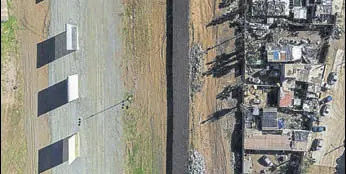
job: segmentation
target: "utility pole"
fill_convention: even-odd
[[[128,95],[130,96],[127,96],[127,98],[114,105],[113,105],[102,110],[91,115],[86,117],[84,120],[85,121],[89,119],[98,115],[99,114],[104,112],[117,106],[121,104],[122,105],[122,109],[124,109],[125,105],[125,102],[131,102],[133,100],[133,96],[132,95]],[[80,126],[82,121],[82,117],[79,117],[78,120],[78,126]],[[128,107],[129,106],[126,106],[126,110]]]

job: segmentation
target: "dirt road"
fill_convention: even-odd
[[[317,166],[313,166],[314,171],[318,171],[317,167],[323,171],[327,171],[327,168],[335,168],[337,165],[337,159],[344,153],[344,149],[343,145],[345,138],[345,78],[345,68],[344,63],[339,65],[340,66],[336,68],[335,63],[339,60],[335,60],[337,51],[339,50],[345,50],[345,38],[344,34],[340,40],[332,40],[330,43],[330,47],[328,51],[328,58],[326,64],[326,71],[324,79],[327,79],[329,73],[334,70],[339,68],[338,77],[338,81],[330,90],[323,94],[322,98],[323,97],[330,95],[333,97],[333,101],[331,103],[331,111],[329,115],[321,119],[321,125],[327,126],[327,131],[322,133],[315,134],[316,138],[317,137],[323,138],[324,142],[322,143],[324,144],[321,150],[313,153],[313,155],[317,157]],[[341,13],[340,21],[339,26],[344,27],[345,25],[344,20],[342,20],[344,15],[344,7]]]
[[[21,1],[13,1],[15,9],[15,14],[17,17],[19,29],[18,37],[19,41],[19,52],[24,79],[23,91],[24,103],[24,124],[27,147],[27,151],[26,166],[23,173],[37,173],[37,163],[38,165],[37,157],[38,149],[49,144],[49,130],[47,117],[43,117],[37,118],[37,92],[42,89],[48,86],[47,72],[47,67],[43,67],[42,69],[36,69],[36,44],[45,38],[47,26],[49,21],[48,9],[49,1],[46,1],[36,5],[34,1],[19,0]]]

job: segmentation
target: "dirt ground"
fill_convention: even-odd
[[[18,35],[19,45],[19,54],[21,62],[20,66],[23,72],[23,78],[24,82],[23,86],[24,112],[23,118],[27,149],[26,163],[24,173],[37,173],[37,169],[38,159],[37,155],[39,149],[49,144],[49,130],[47,121],[47,117],[43,117],[37,118],[37,92],[42,89],[48,87],[48,70],[46,66],[40,69],[36,69],[36,44],[46,39],[46,30],[49,20],[48,11],[49,1],[44,1],[36,5],[34,1],[18,0],[14,1],[15,15],[17,17],[19,29]]]
[[[134,95],[134,100],[129,109],[127,116],[131,116],[131,121],[134,125],[133,133],[129,133],[129,131],[125,131],[126,137],[126,145],[128,169],[126,173],[131,173],[138,170],[145,171],[149,173],[165,173],[166,157],[166,115],[167,110],[166,85],[166,60],[165,56],[166,42],[165,38],[166,8],[166,3],[161,1],[154,0],[150,1],[129,0],[125,2],[125,14],[123,14],[124,29],[123,34],[123,41],[126,51],[122,65],[124,82],[128,92]],[[136,161],[128,161],[133,157]],[[129,124],[125,125],[129,129]]]
[[[316,173],[330,174],[335,173],[335,168],[337,165],[337,159],[343,154],[345,149],[343,145],[345,138],[345,75],[345,65],[343,60],[338,73],[338,81],[336,85],[331,87],[332,90],[322,93],[321,99],[329,95],[333,97],[333,101],[329,103],[331,104],[331,111],[329,115],[322,118],[320,124],[327,127],[327,131],[320,133],[313,133],[313,138],[323,138],[323,147],[318,151],[312,152],[312,156],[316,159],[317,162],[311,166],[309,173]],[[345,50],[345,43],[344,45],[345,38],[344,33],[340,40],[332,40],[330,43],[330,47],[328,51],[328,58],[326,62],[326,68],[324,78],[326,82],[328,74],[333,70],[333,66],[335,61],[336,53],[338,49]],[[345,25],[344,22],[344,8],[343,8],[340,19],[341,23],[338,23],[343,29]]]
[[[16,40],[14,40],[17,45],[8,58],[2,58],[2,63],[4,63],[4,68],[1,74],[2,88],[1,101],[1,143],[2,158],[5,161],[1,163],[1,171],[5,173],[37,173],[37,153],[39,147],[45,145],[48,141],[47,119],[37,119],[36,114],[37,109],[35,103],[37,88],[44,88],[48,83],[46,74],[47,70],[43,69],[39,71],[36,70],[36,43],[44,38],[44,30],[48,18],[47,17],[48,1],[37,6],[34,1],[17,0],[11,2],[10,14],[16,18]],[[5,63],[4,59],[8,59]]]
[[[212,122],[207,122],[201,124],[202,121],[206,120],[219,110],[234,107],[227,102],[216,101],[216,95],[223,90],[224,86],[235,84],[235,79],[234,74],[231,73],[219,78],[208,76],[204,76],[204,84],[200,92],[198,92],[190,99],[190,150],[196,150],[204,156],[206,163],[206,173],[233,173],[231,147],[230,141],[235,121],[234,116],[226,116]],[[207,29],[206,25],[213,19],[221,14],[223,10],[218,8],[219,1],[197,0],[190,0],[190,46],[195,43],[200,44],[203,50],[205,50],[232,37],[233,36],[232,29],[229,28],[227,23],[209,27]],[[208,54],[204,55],[204,63],[210,62],[219,54],[232,52],[233,46],[232,42],[229,42],[209,51]],[[208,68],[205,64],[203,68],[205,72]]]
[[[311,170],[309,170],[309,173],[314,174],[334,174],[335,170],[335,168],[333,167],[321,166],[317,165],[313,165],[311,168]]]
[[[345,64],[342,64],[340,70],[338,73],[338,81],[336,85],[332,87],[330,91],[322,94],[322,98],[330,94],[333,98],[333,101],[331,103],[331,113],[326,117],[321,119],[320,125],[327,125],[327,131],[322,133],[315,134],[315,137],[319,137],[323,138],[324,144],[320,152],[316,152],[320,158],[318,163],[312,167],[313,173],[333,173],[336,165],[337,164],[336,160],[341,156],[345,149],[342,145],[343,145],[345,138],[345,80]],[[345,50],[345,35],[340,40],[332,41],[331,44],[328,55],[326,71],[325,75],[325,79],[332,70],[336,53],[338,49]],[[343,19],[340,24],[343,29],[345,25],[344,21]],[[342,11],[342,16],[344,16],[344,7]]]

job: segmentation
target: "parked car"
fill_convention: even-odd
[[[261,163],[265,165],[265,166],[270,167],[274,166],[274,163],[265,155],[264,155],[259,159],[263,162]]]
[[[322,148],[323,144],[323,139],[314,139],[313,143],[312,141],[311,151],[321,150],[320,149]]]
[[[326,127],[324,126],[313,126],[312,128],[312,132],[321,132],[326,131]]]
[[[331,85],[327,84],[329,83],[324,83],[321,89],[322,91],[326,91],[331,89]]]
[[[322,106],[321,109],[321,116],[325,116],[329,115],[330,111],[330,105],[328,104],[326,104]]]
[[[329,103],[328,102],[332,101],[332,97],[330,96],[328,96],[324,98],[320,101],[321,106],[323,104]]]
[[[252,77],[249,77],[249,82],[257,84],[261,84],[261,80],[257,77],[256,78]]]
[[[329,85],[333,85],[337,82],[338,78],[338,76],[336,72],[332,72],[328,75],[327,80],[327,82]]]

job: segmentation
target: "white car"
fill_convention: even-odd
[[[331,108],[329,104],[326,104],[322,106],[321,109],[321,114],[322,116],[326,116],[329,115],[330,111],[330,107]]]
[[[333,85],[337,82],[338,78],[338,76],[336,72],[332,72],[328,75],[327,80],[327,82],[329,85]]]
[[[261,84],[261,80],[259,78],[249,77],[249,82],[257,84]]]

